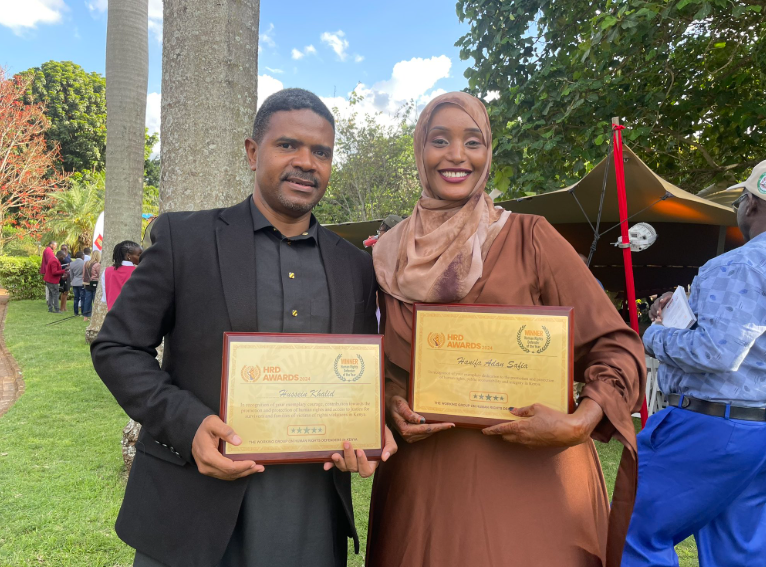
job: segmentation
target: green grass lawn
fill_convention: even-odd
[[[131,565],[133,552],[118,539],[112,530],[124,490],[124,475],[120,445],[122,428],[128,419],[95,374],[84,339],[85,324],[79,317],[49,327],[45,324],[66,316],[48,314],[44,301],[20,301],[9,304],[5,330],[5,342],[23,371],[27,391],[0,421],[0,565],[4,567],[36,566],[59,567],[114,567]],[[365,549],[368,503],[372,481],[354,477],[353,490],[357,523],[362,541],[362,553]],[[608,445],[597,444],[606,480],[611,492],[622,446],[615,442]],[[695,544],[690,540],[678,546],[682,567],[697,567]],[[349,566],[363,566],[363,557],[350,554]]]

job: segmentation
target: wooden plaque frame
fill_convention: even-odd
[[[220,406],[219,417],[225,422],[227,421],[229,360],[229,352],[231,344],[237,342],[274,342],[319,343],[344,345],[351,344],[375,344],[379,346],[379,357],[380,365],[378,377],[380,385],[380,447],[375,449],[365,449],[365,454],[368,460],[380,460],[385,441],[384,434],[385,429],[384,366],[383,335],[377,335],[264,333],[224,332]],[[234,461],[253,460],[259,463],[282,464],[332,462],[331,455],[336,453],[343,454],[342,445],[335,450],[292,452],[270,452],[239,454],[230,454],[225,451],[226,444],[221,440],[218,447],[221,454]]]
[[[408,402],[414,411],[425,418],[428,423],[450,422],[460,427],[469,428],[483,428],[510,421],[508,420],[418,411],[414,406],[414,385],[417,327],[417,317],[418,311],[443,311],[485,313],[499,313],[548,316],[566,316],[568,320],[568,413],[574,412],[575,408],[573,392],[574,358],[574,308],[561,306],[517,306],[482,304],[437,304],[415,303],[413,307],[412,323],[411,362],[408,390]]]

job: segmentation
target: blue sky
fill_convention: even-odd
[[[440,92],[463,89],[468,83],[462,75],[468,63],[460,60],[455,41],[468,30],[468,23],[461,24],[456,16],[454,0],[388,0],[384,2],[342,1],[320,3],[297,0],[291,2],[262,0],[260,18],[259,95],[261,99],[282,87],[304,87],[323,97],[329,105],[343,109],[345,97],[360,83],[358,91],[365,95],[362,112],[383,111],[384,119],[407,100],[414,99],[421,105]],[[0,63],[12,74],[51,60],[72,60],[88,71],[104,73],[107,8],[107,0],[0,0]],[[153,132],[158,129],[160,117],[162,0],[150,0],[149,38],[150,49],[147,124]]]

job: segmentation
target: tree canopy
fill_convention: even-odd
[[[494,138],[494,185],[509,196],[522,192],[554,189],[574,182],[606,155],[612,117],[619,117],[627,129],[622,135],[648,165],[683,188],[696,192],[712,184],[726,185],[745,178],[751,167],[766,157],[766,11],[761,0],[608,0],[604,3],[579,0],[457,0],[458,18],[471,21],[470,31],[457,42],[463,59],[474,58],[475,64],[466,71],[470,92],[487,100],[492,122]]]
[[[106,82],[104,77],[96,72],[88,73],[80,66],[72,62],[50,61],[20,74],[31,78],[24,99],[28,104],[44,103],[45,113],[52,125],[45,135],[50,148],[59,145],[64,170],[69,172],[87,170],[93,171],[104,169],[105,163],[106,131]]]
[[[335,108],[336,120],[335,164],[326,194],[314,210],[319,222],[330,223],[362,221],[383,218],[389,214],[406,215],[410,214],[420,194],[420,188],[414,156],[413,143],[412,107],[407,105],[400,110],[395,126],[384,126],[374,116],[352,113],[348,118],[341,117]],[[362,99],[353,93],[350,99],[352,107]]]
[[[5,78],[5,69],[0,68],[0,228],[13,227],[13,231],[3,231],[0,235],[0,251],[6,241],[28,235],[38,235],[45,225],[44,205],[51,194],[56,192],[66,181],[66,176],[56,173],[56,168],[59,164],[59,154],[56,146],[49,150],[46,144],[45,135],[50,126],[41,104],[24,104],[21,99],[28,85],[26,77]]]

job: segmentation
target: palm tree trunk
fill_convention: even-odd
[[[259,6],[259,0],[223,0],[216,2],[201,2],[194,0],[164,0],[160,212],[207,209],[235,204],[252,192],[252,175],[245,160],[244,141],[250,134],[256,110]]]
[[[110,2],[108,10],[106,60],[107,135],[104,234],[102,265],[106,267],[111,264],[112,250],[115,244],[123,240],[140,241],[142,208],[146,102],[148,82],[148,0]],[[100,299],[101,293],[100,289],[96,294],[91,322],[86,332],[86,340],[92,341],[98,333],[107,309]]]
[[[244,141],[250,134],[256,110],[259,7],[259,0],[220,0],[216,2],[200,2],[196,0],[164,0],[163,23],[163,76],[162,83],[160,212],[196,210],[233,205],[252,192],[253,178],[245,160]],[[123,438],[123,456],[127,469],[131,467],[140,425],[131,420],[125,428]],[[162,345],[157,356],[161,359],[163,350]]]

